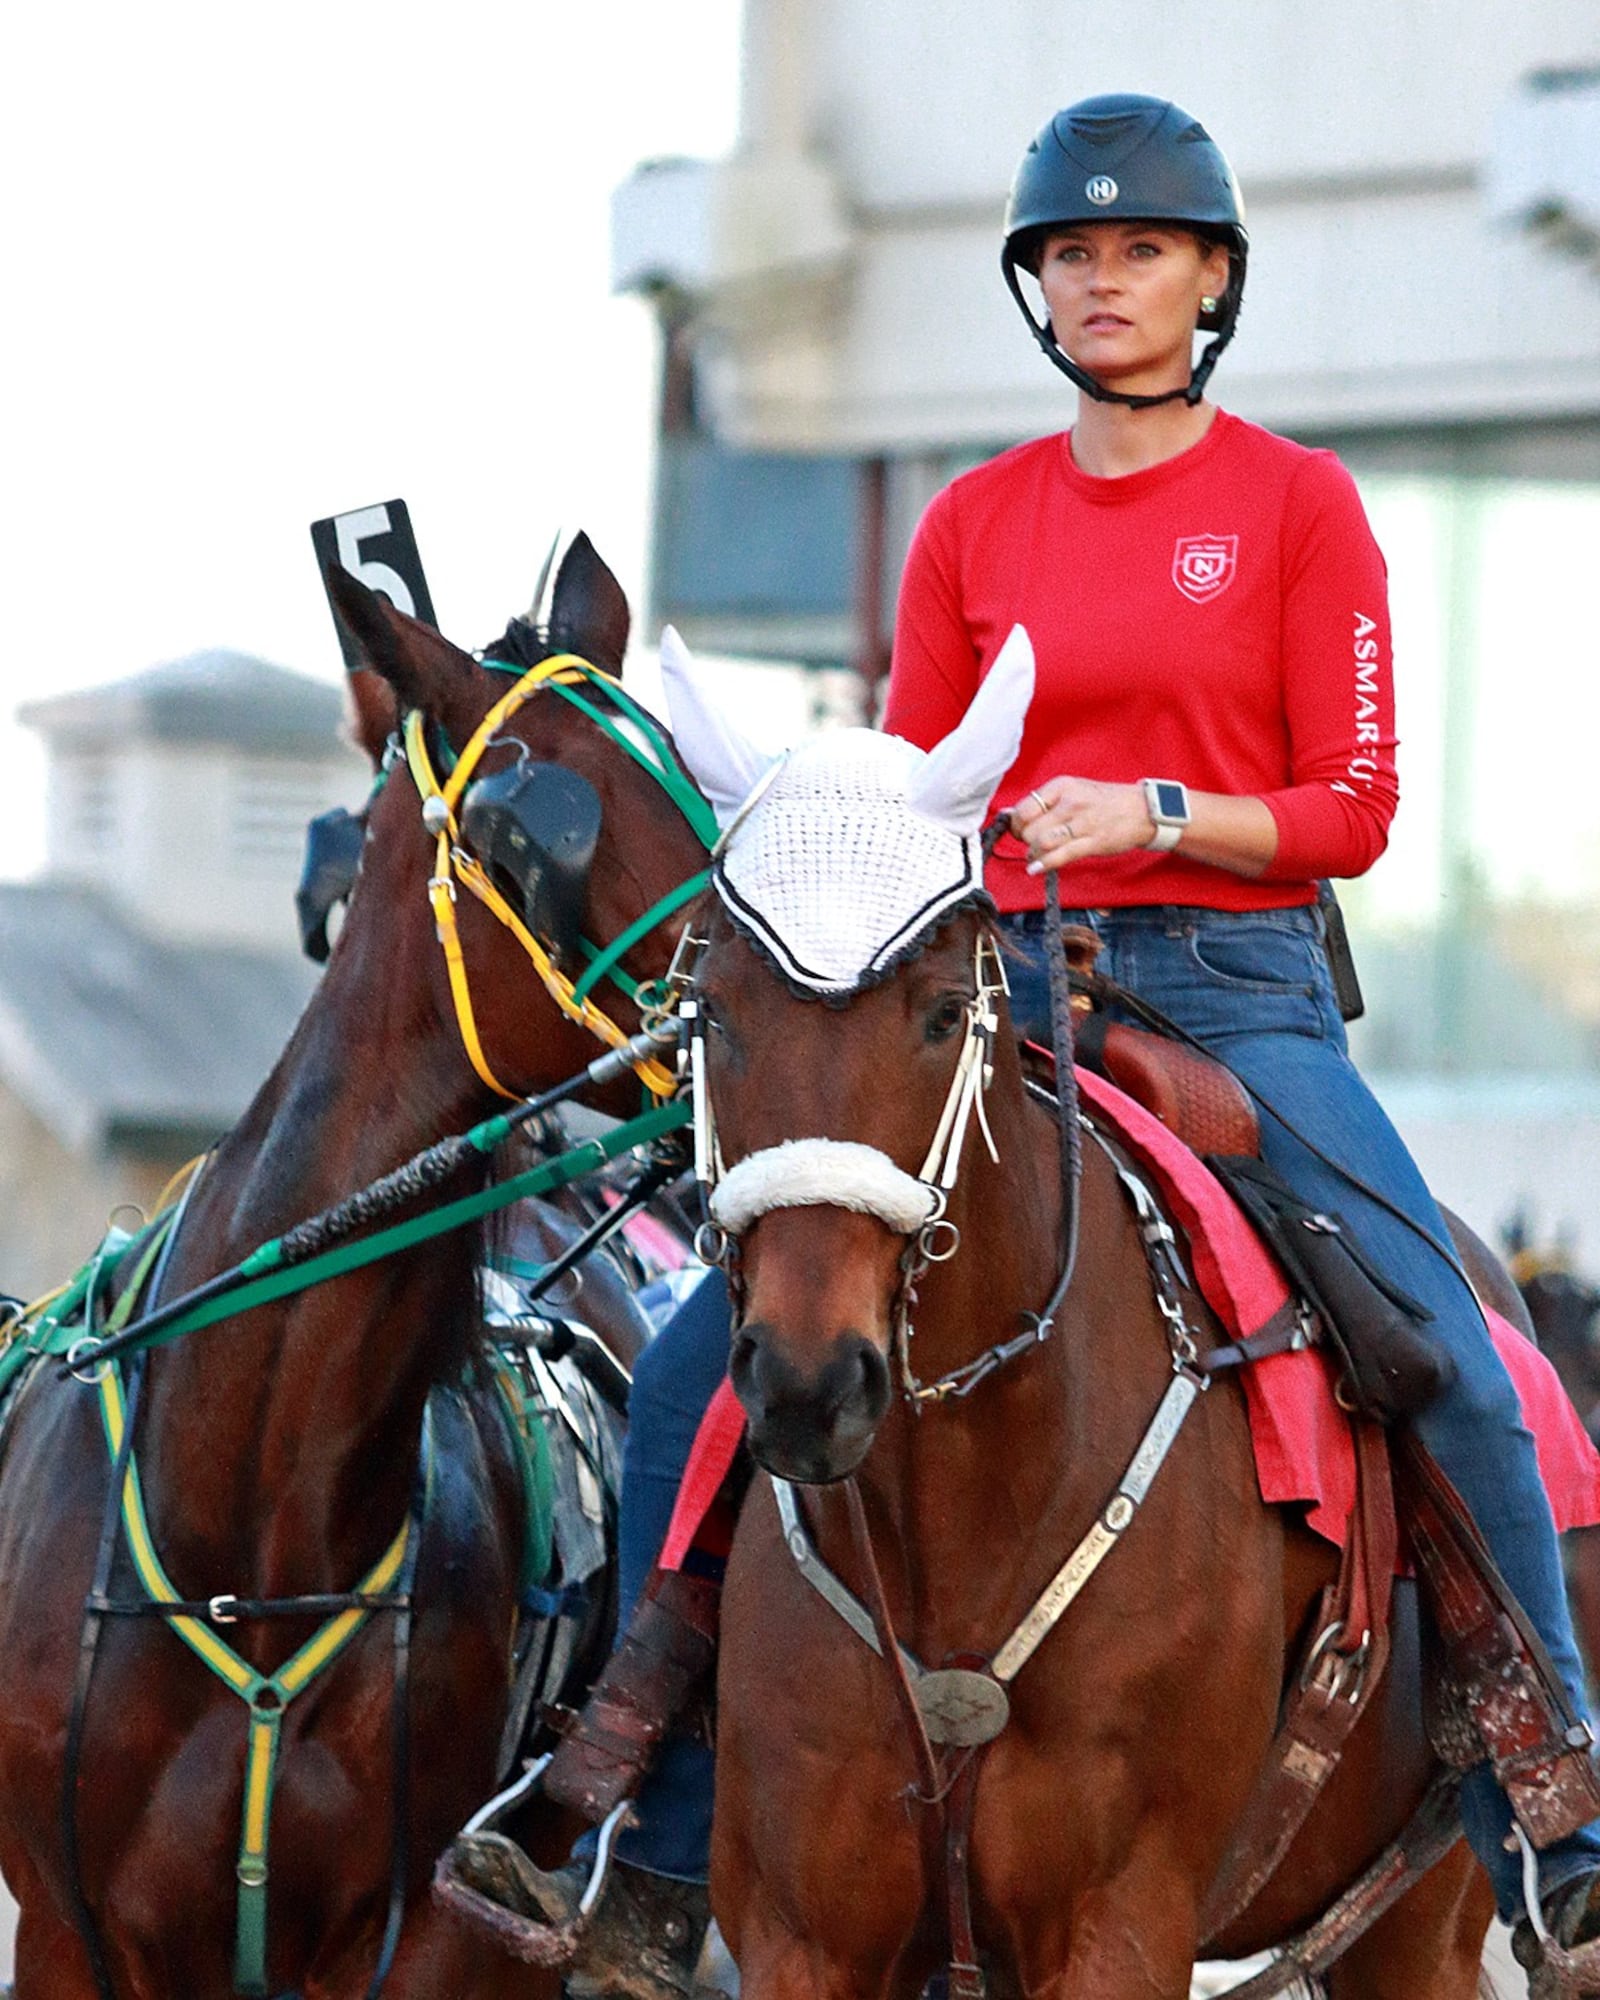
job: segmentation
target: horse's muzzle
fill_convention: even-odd
[[[867,1337],[848,1329],[836,1336],[819,1363],[802,1367],[793,1360],[771,1325],[747,1321],[734,1338],[729,1372],[748,1421],[748,1442],[755,1460],[772,1475],[800,1484],[826,1484],[849,1476],[863,1460],[891,1400],[891,1379],[886,1355]]]

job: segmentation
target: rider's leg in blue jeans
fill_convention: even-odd
[[[694,1291],[637,1360],[630,1399],[630,1423],[624,1452],[619,1527],[619,1630],[624,1628],[663,1543],[698,1425],[728,1367],[730,1306],[721,1272],[712,1272]],[[674,1733],[665,1739],[656,1762],[633,1803],[637,1823],[620,1835],[618,1857],[636,1867],[684,1881],[707,1880],[713,1788],[713,1754],[706,1744]]]
[[[1168,1015],[1207,1045],[1322,1153],[1348,1168],[1444,1245],[1446,1227],[1403,1143],[1349,1060],[1314,909],[1239,914],[1160,908],[1068,914],[1096,929],[1105,941],[1098,968]],[[1470,1507],[1509,1584],[1545,1643],[1576,1713],[1587,1715],[1583,1672],[1574,1639],[1549,1505],[1518,1399],[1466,1282],[1453,1263],[1378,1202],[1358,1191],[1272,1116],[1261,1114],[1262,1153],[1303,1199],[1341,1215],[1359,1243],[1396,1283],[1428,1308],[1457,1365],[1456,1382],[1416,1419],[1417,1430]],[[1468,1774],[1462,1798],[1467,1832],[1507,1918],[1522,1913],[1520,1861],[1503,1845],[1511,1824],[1509,1806],[1486,1764]],[[1038,925],[1012,922],[1006,928],[1032,962],[1011,964],[1015,1014],[1033,1019],[1046,995]],[[1600,1864],[1600,1835],[1591,1827],[1552,1848],[1540,1860],[1544,1890]]]

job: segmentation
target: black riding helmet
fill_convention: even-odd
[[[1197,120],[1170,102],[1135,93],[1094,96],[1059,112],[1034,140],[1015,175],[1006,211],[1002,267],[1008,285],[1044,354],[1083,391],[1098,400],[1145,408],[1180,398],[1196,404],[1237,323],[1246,273],[1248,243],[1241,192],[1224,155]],[[1199,326],[1213,333],[1186,389],[1136,397],[1105,388],[1058,345],[1047,321],[1036,320],[1017,280],[1018,267],[1036,275],[1043,243],[1052,229],[1108,219],[1181,224],[1225,245],[1230,253],[1229,281],[1214,313],[1202,315]]]

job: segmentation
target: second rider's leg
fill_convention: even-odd
[[[654,1579],[655,1568],[701,1419],[727,1369],[729,1310],[725,1281],[714,1271],[694,1291],[640,1357],[634,1372],[619,1511],[619,1647],[563,1754],[569,1756],[589,1725],[604,1761],[618,1724],[632,1746],[673,1720],[664,1688],[664,1652],[679,1651],[684,1627],[675,1620],[689,1578]],[[590,1919],[567,1979],[568,1992],[633,2000],[673,2000],[688,1993],[708,1914],[706,1895],[713,1788],[711,1746],[669,1728],[633,1795],[631,1820],[615,1845],[618,1866]],[[482,1895],[529,1922],[572,1923],[590,1872],[595,1836],[585,1835],[570,1865],[553,1873],[539,1870],[504,1835],[484,1833],[458,1839],[452,1854],[455,1872]],[[635,1771],[641,1758],[625,1747],[620,1765]],[[704,1644],[690,1632],[687,1650],[693,1654]],[[653,1585],[660,1594],[641,1608],[640,1600]]]

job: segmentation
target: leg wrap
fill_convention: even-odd
[[[707,1684],[714,1664],[721,1583],[656,1569],[648,1581],[624,1635],[584,1707],[557,1748],[543,1778],[544,1793],[597,1825],[623,1800],[634,1796],[666,1732]]]

